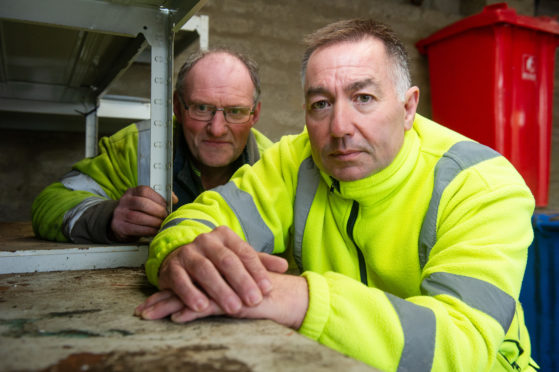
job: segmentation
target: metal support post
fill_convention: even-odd
[[[209,49],[209,16],[205,15],[200,15],[198,16],[192,16],[181,28],[181,30],[192,31],[196,31],[199,36],[199,44],[200,50],[204,51]]]
[[[98,148],[98,118],[96,109],[94,109],[85,115],[85,156],[89,158],[97,156]]]
[[[165,198],[169,213],[172,208],[172,137],[173,133],[172,122],[172,89],[173,37],[171,15],[168,9],[160,9],[160,13],[151,28],[144,30],[144,35],[151,46],[151,102],[150,157],[149,186]]]

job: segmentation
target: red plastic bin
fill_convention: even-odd
[[[505,156],[519,171],[534,194],[537,206],[547,206],[548,200],[554,69],[555,50],[559,44],[559,22],[549,17],[533,17],[518,15],[503,2],[485,7],[483,11],[446,27],[417,43],[418,51],[428,55],[432,104],[432,115],[434,120],[469,137],[493,148]]]

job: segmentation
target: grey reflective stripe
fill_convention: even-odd
[[[436,242],[437,220],[438,211],[440,200],[445,189],[450,183],[461,171],[486,160],[501,156],[499,153],[488,147],[475,142],[467,141],[463,141],[455,144],[444,154],[438,162],[435,168],[433,193],[421,228],[418,244],[419,252],[419,261],[421,269],[425,266],[432,248]]]
[[[404,335],[404,345],[397,371],[431,371],[434,355],[436,331],[436,319],[432,310],[426,307],[420,306],[385,292],[387,297],[397,312]]]
[[[150,153],[151,139],[150,135],[151,131],[151,125],[149,120],[145,120],[135,124],[138,131],[138,147],[137,151],[138,157],[137,163],[138,179],[138,185],[143,185],[150,186]]]
[[[474,278],[450,273],[437,272],[432,274],[422,282],[421,286],[422,294],[432,296],[443,294],[449,295],[458,298],[468,305],[489,315],[499,322],[506,334],[515,315],[516,307],[516,301],[509,295],[491,283]]]
[[[213,230],[216,226],[211,222],[207,220],[191,218],[176,218],[166,223],[160,230],[160,232],[166,229],[177,225],[186,220],[190,220],[198,222],[203,224],[209,227]]]
[[[240,223],[247,241],[256,251],[268,253],[272,253],[274,246],[274,237],[271,231],[262,218],[250,194],[238,188],[234,182],[230,181],[227,184],[217,187],[211,190],[220,194],[235,214]]]
[[[107,199],[98,197],[90,197],[85,199],[77,205],[71,209],[67,211],[64,215],[62,225],[62,231],[65,236],[72,241],[72,231],[74,226],[77,221],[89,207],[105,201]]]
[[[60,181],[65,187],[73,191],[77,190],[86,191],[91,193],[105,198],[110,199],[102,187],[94,180],[89,176],[76,170],[73,170],[65,175]]]
[[[298,267],[301,272],[303,271],[302,258],[302,244],[304,231],[312,203],[319,185],[320,177],[319,170],[310,156],[301,163],[298,173],[298,177],[294,208],[294,258]]]

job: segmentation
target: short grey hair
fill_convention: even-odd
[[[396,91],[400,99],[404,100],[406,91],[411,87],[411,81],[408,56],[406,49],[394,31],[386,25],[371,19],[351,19],[336,22],[328,25],[308,35],[304,39],[306,49],[303,56],[301,73],[303,84],[304,84],[307,67],[310,57],[317,49],[327,46],[342,42],[357,42],[369,37],[375,38],[383,42],[388,55],[395,63],[392,69],[392,73]]]
[[[236,58],[243,63],[243,64],[247,69],[251,78],[254,87],[253,100],[255,105],[258,101],[261,93],[261,87],[259,73],[259,66],[252,58],[242,53],[229,48],[221,48],[215,48],[208,50],[195,52],[189,55],[181,67],[178,73],[175,85],[175,91],[179,93],[181,100],[183,99],[182,95],[184,91],[184,81],[187,74],[194,66],[198,62],[208,55],[218,53],[223,53],[228,54]]]

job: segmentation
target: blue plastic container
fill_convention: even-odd
[[[529,249],[527,266],[520,297],[525,313],[525,319],[530,335],[532,350],[532,357],[540,366],[542,371],[559,371],[559,214],[550,215],[542,214],[534,214],[532,220],[534,231],[534,240]]]

